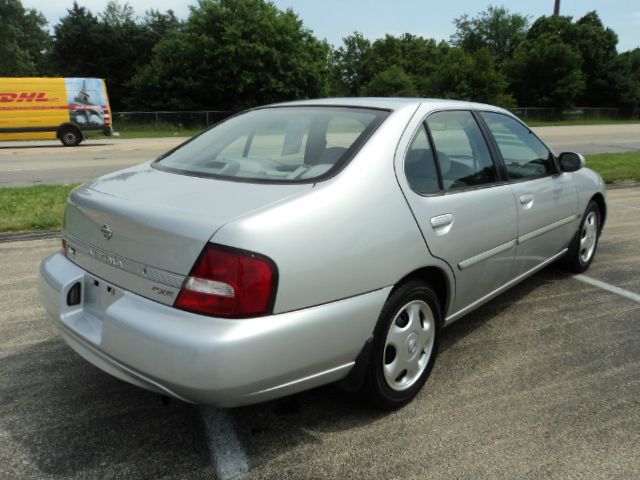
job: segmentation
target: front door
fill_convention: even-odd
[[[577,205],[577,194],[570,175],[557,172],[553,156],[549,150],[525,125],[506,115],[492,112],[481,112],[482,116],[493,136],[506,166],[518,210],[518,244],[514,266],[516,274],[522,274],[534,268],[555,255],[566,247],[578,228]]]

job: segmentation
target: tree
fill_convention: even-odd
[[[605,28],[596,12],[592,11],[587,14],[576,22],[577,30],[577,47],[580,51],[582,56],[582,69],[586,81],[585,90],[579,101],[582,105],[592,104],[595,100],[599,106],[606,106],[617,105],[625,93],[625,85],[621,85],[619,81],[624,81],[624,67],[617,59],[618,55],[616,47],[618,40],[616,33],[609,28]]]
[[[85,8],[80,6],[74,1],[72,8],[67,10],[67,15],[60,19],[59,23],[54,27],[54,42],[51,54],[52,67],[55,73],[64,76],[72,76],[101,77],[104,71],[101,62],[102,51],[108,49],[108,44],[104,44],[104,36],[98,18]]]
[[[371,48],[371,42],[367,39],[359,32],[355,32],[351,35],[343,38],[343,45],[332,52],[331,64],[335,77],[333,88],[336,95],[359,96],[361,92],[361,86],[368,81],[365,62]]]
[[[511,88],[520,106],[532,106],[565,108],[573,106],[585,88],[584,76],[581,70],[581,56],[579,51],[575,48],[561,40],[557,34],[545,33],[537,37],[528,39],[521,43],[516,50],[512,59],[504,66],[511,79]]]
[[[634,95],[628,89],[635,90],[629,83],[628,68],[624,60],[619,58],[616,47],[618,39],[614,31],[605,27],[596,12],[592,10],[576,22],[572,22],[572,17],[541,17],[535,21],[528,33],[528,39],[534,39],[540,35],[549,34],[554,35],[566,44],[571,46],[579,52],[581,59],[581,69],[584,79],[585,87],[575,101],[581,105],[588,106],[623,106],[628,105]]]
[[[168,30],[175,28],[180,24],[171,11],[164,14],[152,10],[141,23],[136,20],[133,9],[127,2],[122,4],[115,0],[110,0],[98,16],[93,15],[90,11],[74,2],[73,6],[54,28],[55,41],[51,56],[53,69],[56,74],[63,76],[96,77],[105,79],[109,93],[112,107],[117,110],[128,107],[127,98],[131,96],[129,82],[137,70],[149,62],[154,47],[161,37],[166,35]]]
[[[145,52],[149,52],[149,57],[155,45],[172,31],[176,31],[182,29],[182,22],[176,17],[174,12],[170,9],[163,13],[155,9],[146,11],[142,24],[143,31],[140,40],[142,48]]]
[[[502,73],[497,69],[495,58],[487,48],[480,49],[472,53],[467,52],[459,47],[452,47],[442,41],[438,47],[437,55],[432,59],[436,67],[425,83],[423,95],[428,96],[485,102],[510,107],[514,103],[512,97],[506,93],[507,82]]]
[[[47,23],[43,15],[34,9],[24,9],[20,0],[0,0],[0,76],[26,76],[42,74],[45,69],[45,54],[50,45],[50,38],[45,29]]]
[[[392,65],[391,67],[376,74],[370,82],[366,86],[364,90],[365,94],[370,96],[393,97],[414,97],[418,95],[416,87],[411,77],[398,65]]]
[[[172,33],[156,45],[150,62],[135,75],[131,82],[137,104],[145,108],[194,108],[237,109],[290,99],[324,96],[328,89],[329,46],[316,39],[292,10],[282,11],[264,0],[200,0],[197,6],[191,7],[191,13],[183,29]]]
[[[566,43],[572,45],[576,46],[577,33],[575,25],[572,21],[572,17],[568,16],[542,16],[535,20],[527,33],[526,38],[530,40],[534,40],[539,37],[546,34],[554,35]]]
[[[371,78],[376,74],[388,69],[392,65],[397,65],[410,75],[417,88],[420,89],[426,78],[434,71],[435,65],[434,57],[437,51],[437,45],[434,39],[426,39],[420,36],[406,33],[398,37],[387,34],[384,38],[375,40],[364,61],[366,74]]]
[[[513,14],[503,7],[490,6],[471,19],[467,14],[453,20],[457,30],[451,38],[451,43],[462,48],[466,51],[471,53],[484,48],[488,49],[495,57],[497,62],[501,64],[510,58],[517,47],[525,38],[529,24],[529,17],[518,14]]]
[[[618,106],[629,108],[640,108],[640,48],[631,51],[622,53],[616,58],[614,67],[611,73],[614,77],[612,81],[617,90]]]
[[[144,42],[145,36],[145,27],[136,22],[133,8],[127,3],[120,4],[117,0],[109,0],[104,9],[99,15],[100,23],[98,33],[103,42],[103,50],[97,54],[99,56],[102,75],[108,85],[112,106],[116,110],[122,109],[126,104],[126,99],[130,94],[128,83],[138,69],[150,60],[153,45]]]
[[[438,43],[434,40],[406,33],[400,36],[387,35],[371,44],[359,34],[344,39],[344,46],[339,48],[334,58],[335,63],[334,70],[340,71],[343,83],[351,87],[348,94],[357,95],[361,93],[369,95],[394,96],[431,96],[482,101],[511,107],[514,102],[512,97],[506,92],[507,82],[503,74],[499,71],[495,57],[488,48],[481,48],[473,52],[467,52],[461,48],[452,47],[445,42]]]

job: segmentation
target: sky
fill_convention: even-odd
[[[505,0],[492,2],[484,0],[303,0],[271,0],[281,9],[291,8],[298,14],[306,27],[312,30],[317,37],[326,39],[334,45],[340,45],[344,37],[358,30],[366,37],[372,40],[388,34],[398,35],[406,32],[440,40],[448,40],[454,31],[453,20],[466,13],[473,17],[489,5],[504,6],[512,12],[528,15],[533,19],[553,12],[554,0]],[[640,47],[640,0],[561,0],[561,15],[572,15],[576,19],[593,10],[597,11],[605,25],[613,29],[619,36],[618,51],[624,51]],[[163,11],[171,8],[181,19],[189,15],[189,5],[195,4],[197,0],[184,1],[170,0],[129,0],[137,15],[142,17],[147,9],[153,8]],[[73,0],[23,0],[23,5],[41,11],[52,26],[72,6]],[[79,4],[88,8],[95,14],[104,9],[107,0],[78,0]]]

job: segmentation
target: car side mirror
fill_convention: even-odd
[[[559,155],[558,160],[559,166],[561,171],[566,172],[573,172],[585,167],[586,163],[585,157],[579,153],[569,152],[564,152]]]

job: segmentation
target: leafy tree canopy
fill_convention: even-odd
[[[499,64],[510,58],[519,44],[526,36],[529,25],[529,17],[514,13],[503,7],[489,6],[486,10],[481,12],[474,17],[464,15],[454,20],[456,31],[451,38],[451,43],[469,52],[474,52],[481,49],[486,48],[494,55]]]
[[[575,101],[584,90],[585,86],[584,76],[580,68],[582,61],[579,50],[560,40],[556,34],[550,33],[545,33],[533,38],[529,38],[520,44],[516,50],[513,57],[505,66],[511,80],[511,88],[520,105],[534,105],[542,107],[552,107],[565,108],[575,105]]]
[[[412,79],[399,65],[392,65],[392,66],[374,75],[372,79],[365,88],[365,94],[369,96],[407,97],[414,97],[419,94]]]
[[[176,32],[159,42],[149,63],[131,80],[136,96],[152,108],[202,108],[236,109],[289,99],[326,96],[327,89],[329,46],[316,39],[292,10],[282,11],[262,0],[200,0],[197,6],[191,7],[191,14],[182,31]]]
[[[480,101],[507,106],[610,106],[640,108],[640,49],[618,54],[616,33],[604,25],[595,10],[576,20],[567,16],[543,16],[530,23],[529,17],[492,5],[474,16],[464,15],[454,20],[456,31],[448,43],[408,33],[369,40],[357,31],[346,37],[335,49],[313,35],[292,10],[281,10],[268,0],[199,0],[184,22],[171,11],[148,10],[140,19],[126,0],[108,0],[104,10],[95,14],[75,1],[49,34],[44,17],[34,9],[25,9],[20,0],[0,0],[0,76],[38,75],[85,76],[105,78],[114,110],[132,109],[153,110],[225,109],[234,110],[277,101],[310,97],[376,95],[447,97]]]
[[[45,54],[50,45],[50,38],[45,29],[47,22],[42,14],[33,9],[25,9],[19,0],[0,0],[0,76],[28,76],[41,74],[44,70],[45,62]]]

